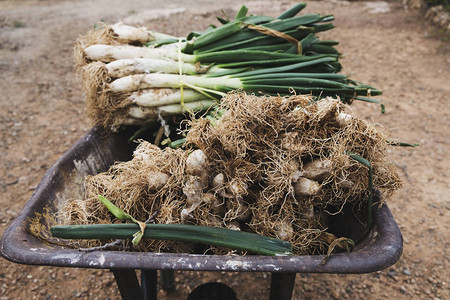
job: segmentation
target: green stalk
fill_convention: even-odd
[[[291,86],[296,86],[313,87],[336,88],[346,88],[350,87],[345,84],[336,81],[316,78],[288,77],[290,78],[272,78],[265,79],[251,79],[243,81],[243,86],[250,85],[268,85]]]
[[[320,40],[315,44],[324,45],[331,46],[335,46],[339,44],[339,42],[332,40]]]
[[[325,24],[313,24],[309,25],[312,29],[313,27],[313,32],[316,33],[330,30],[336,27],[331,23],[327,23]]]
[[[204,63],[224,63],[237,62],[260,61],[266,60],[287,59],[297,59],[300,57],[298,55],[282,53],[275,52],[271,52],[256,50],[244,50],[229,50],[207,53],[198,54],[194,56],[196,62],[198,61]]]
[[[128,221],[137,222],[132,216],[126,213],[122,210],[120,209],[111,202],[105,197],[100,195],[98,195],[98,197],[101,203],[117,218],[121,220]]]
[[[247,24],[253,24],[257,25],[258,24],[262,24],[270,22],[271,22],[275,19],[272,17],[271,17],[260,15],[250,15],[239,20],[246,23]]]
[[[181,138],[181,139],[176,140],[172,142],[168,145],[170,148],[174,148],[175,149],[181,147],[183,147],[186,142],[186,139],[185,138]]]
[[[419,145],[418,143],[410,144],[411,143],[400,142],[390,141],[386,141],[387,144],[392,146],[409,147],[418,147]]]
[[[240,30],[237,29],[236,25],[231,25],[238,21],[234,21],[227,24],[217,28],[217,29],[207,33],[203,38],[199,37],[200,43],[198,39],[194,44],[194,53],[198,54],[211,51],[217,51],[224,47],[228,47],[228,45],[235,45],[241,42],[245,43],[250,40],[259,37],[266,37],[263,33],[247,28]],[[297,28],[315,23],[320,21],[324,18],[318,14],[311,14],[302,16],[274,21],[269,23],[265,23],[263,26],[277,31],[284,32]],[[244,21],[248,24],[256,25],[252,23],[248,19]],[[219,31],[219,29],[228,25],[228,27]],[[271,37],[272,40],[277,38]]]
[[[130,215],[126,213],[122,210],[116,206],[105,197],[100,195],[98,195],[98,197],[101,203],[117,218],[121,220],[134,222],[138,228],[140,230],[133,233],[132,234],[133,239],[132,240],[133,245],[137,245],[140,241],[144,234],[146,228],[144,223],[139,221],[135,219]]]
[[[335,54],[339,55],[340,54],[335,48],[331,46],[315,43],[308,46],[305,51],[311,53],[330,54]]]
[[[300,2],[284,12],[276,18],[279,19],[285,19],[293,17],[299,13],[300,11],[306,7],[306,3],[302,2]]]
[[[313,43],[318,41],[318,39],[315,35],[311,33],[312,34],[310,34],[300,41],[301,45],[302,53],[305,53],[306,51]]]
[[[276,73],[266,74],[256,75],[249,77],[252,80],[266,79],[273,78],[310,78],[331,79],[336,81],[345,82],[347,78],[347,75],[332,73],[303,73],[289,72],[283,73],[285,72],[281,73]],[[245,78],[240,78],[244,80],[247,78],[243,77]]]
[[[286,40],[280,37],[275,37],[267,35],[254,33],[249,33],[248,38],[244,39],[244,38],[237,41],[230,40],[226,40],[226,39],[218,41],[203,48],[199,48],[194,51],[194,54],[198,54],[228,50],[244,49],[255,48],[259,46],[264,46],[269,45],[278,44]],[[308,27],[301,27],[296,29],[285,32],[284,33],[292,37],[297,39],[305,37],[309,34],[314,32],[314,28]],[[244,30],[250,30],[249,28]]]
[[[375,103],[380,104],[381,113],[385,113],[385,106],[381,101],[373,99],[360,96],[356,97],[355,96],[355,100],[358,100],[371,103]],[[374,92],[373,94],[371,89],[371,95],[381,95],[381,92],[376,90],[372,91]]]
[[[337,61],[337,59],[333,57],[323,57],[323,58],[297,63],[284,66],[269,68],[252,71],[245,72],[241,73],[238,75],[233,75],[230,77],[236,77],[243,78],[250,77],[256,75],[266,74],[271,73],[278,73],[285,72],[310,66],[328,62],[333,62]]]
[[[241,13],[239,10],[235,17],[235,20],[239,20],[247,23],[256,24],[261,24],[270,22],[274,20],[275,18],[267,16],[261,15],[251,15],[247,16],[243,14],[248,12],[247,7],[243,6],[239,9],[243,11]],[[221,17],[216,17],[223,25],[227,24],[231,21],[227,18],[228,19],[219,18]],[[215,29],[215,26],[214,28],[211,29]]]
[[[206,45],[216,41],[219,40],[223,39],[228,36],[234,33],[239,32],[243,27],[244,29],[245,25],[242,21],[235,20],[208,32],[202,35],[200,35],[194,43],[194,49],[199,48]]]
[[[281,53],[286,51],[291,48],[292,44],[288,43],[281,43],[279,44],[259,45],[252,44],[250,47],[245,47],[246,50],[258,50],[272,52],[276,51],[281,52]],[[227,50],[234,50],[229,48],[228,46]]]
[[[326,88],[318,87],[296,86],[290,85],[280,86],[270,85],[248,84],[244,84],[243,89],[248,91],[270,93],[278,93],[286,95],[290,95],[292,90],[300,94],[308,94],[312,93],[314,95],[335,96],[337,95],[342,96],[345,98],[353,98],[354,95],[367,95],[367,89],[359,89],[350,87],[344,88]]]
[[[267,67],[280,66],[287,65],[293,63],[309,61],[321,58],[328,57],[335,57],[337,60],[337,56],[331,55],[316,55],[306,56],[292,55],[287,58],[271,59],[265,60],[245,61],[225,63],[218,64],[217,67],[223,68],[244,67]]]
[[[289,242],[252,233],[221,228],[207,227],[190,225],[172,224],[147,224],[143,235],[143,239],[166,240],[197,243],[217,246],[246,251],[264,255],[292,255],[292,246]],[[51,232],[54,237],[69,239],[96,239],[100,240],[115,239],[124,239],[131,238],[136,231],[140,229],[138,225],[129,223],[127,224],[107,224],[83,225],[55,226],[51,227]]]
[[[240,9],[237,13],[235,17],[236,20],[239,19],[246,17],[246,16],[248,12],[248,8],[244,5],[242,5]]]
[[[330,62],[332,63],[325,63],[309,67],[302,68],[302,72],[313,73],[336,73],[340,72],[341,68],[341,66],[339,62],[334,62],[336,63]]]

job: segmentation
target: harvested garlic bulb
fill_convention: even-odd
[[[336,121],[339,127],[344,127],[350,124],[353,120],[353,116],[349,114],[345,113],[339,113],[336,117]]]
[[[331,167],[331,161],[328,159],[316,159],[304,165],[303,169],[303,173],[302,176],[312,180],[320,181],[327,177],[331,175],[330,171]]]
[[[206,155],[202,150],[198,149],[196,150],[195,150],[187,157],[186,162],[186,172],[191,175],[201,176],[202,177],[207,173],[208,163],[208,159]]]
[[[160,189],[167,183],[169,179],[169,175],[166,174],[158,171],[153,171],[149,172],[147,177],[149,190],[154,191],[156,191]]]
[[[304,177],[300,177],[297,182],[294,183],[294,191],[296,196],[312,196],[317,195],[321,188],[321,186],[318,182]]]
[[[294,231],[291,223],[286,220],[283,220],[278,224],[276,234],[279,239],[285,240],[289,240],[293,237],[294,233]]]

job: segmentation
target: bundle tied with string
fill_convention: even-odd
[[[368,188],[368,168],[349,157],[348,153],[356,153],[371,162],[374,188],[381,189],[383,202],[401,183],[393,165],[386,157],[386,139],[380,131],[372,125],[354,116],[338,99],[328,98],[313,103],[310,96],[274,97],[261,97],[235,92],[227,95],[222,101],[220,113],[192,121],[187,136],[187,150],[166,148],[161,149],[147,142],[141,141],[130,161],[115,164],[107,172],[86,178],[86,198],[82,200],[68,200],[60,212],[58,219],[59,224],[86,224],[119,222],[98,202],[98,195],[102,195],[136,219],[143,221],[156,213],[155,222],[189,224],[227,228],[257,233],[286,240],[292,243],[295,255],[326,253],[330,247],[345,247],[336,236],[327,231],[331,214],[339,214],[344,205],[350,205],[356,211],[367,204]],[[152,241],[142,240],[138,249],[149,251],[205,252],[192,245],[163,241]],[[214,254],[226,254],[230,249],[211,248]]]
[[[222,25],[209,27],[202,32],[192,32],[185,37],[176,37],[120,23],[110,25],[100,24],[77,40],[75,47],[75,61],[76,69],[81,78],[86,98],[88,114],[95,124],[100,124],[107,129],[116,129],[121,125],[144,125],[169,116],[179,116],[183,113],[204,111],[217,104],[228,91],[243,90],[249,93],[288,96],[294,91],[298,94],[310,94],[316,99],[339,96],[341,101],[351,104],[354,99],[371,102],[381,103],[371,98],[383,93],[375,88],[351,79],[347,75],[341,74],[340,53],[333,47],[339,43],[332,40],[320,40],[318,33],[334,28],[332,15],[308,14],[296,15],[306,6],[301,2],[279,16],[247,15],[248,10],[244,5],[238,12],[234,20],[221,20]]]

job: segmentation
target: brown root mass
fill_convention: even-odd
[[[350,124],[341,127],[335,118],[347,108],[338,99],[326,98],[314,103],[309,96],[275,97],[260,97],[235,92],[227,95],[222,101],[222,108],[227,110],[214,125],[208,119],[193,120],[186,138],[190,146],[202,150],[208,159],[208,176],[187,174],[186,169],[187,151],[167,148],[163,150],[147,142],[141,142],[130,161],[113,165],[108,172],[89,177],[86,181],[86,200],[69,201],[59,216],[62,224],[117,223],[96,197],[101,194],[137,219],[144,221],[157,210],[156,223],[185,223],[208,226],[236,228],[287,240],[293,244],[294,254],[300,255],[326,252],[333,240],[327,230],[327,208],[340,207],[347,203],[359,207],[365,201],[368,189],[368,168],[349,157],[348,152],[354,152],[368,160],[373,168],[374,188],[380,189],[384,195],[383,200],[401,184],[393,165],[386,157],[386,138],[372,125],[353,116]],[[326,176],[317,180],[305,179],[316,184],[320,189],[307,196],[298,192],[294,186],[305,174],[303,167],[309,163],[320,159],[329,160],[329,168]],[[178,243],[143,241],[140,246],[141,250],[160,251],[193,251]],[[211,248],[214,253],[224,253],[225,249]],[[163,182],[156,178],[165,178]]]
[[[120,125],[128,117],[127,110],[132,103],[127,100],[129,93],[116,94],[111,92],[109,89],[110,78],[103,62],[91,62],[81,67],[78,72],[82,80],[82,82],[87,109],[86,108],[88,116],[95,124],[99,124],[106,128],[114,127]]]
[[[98,124],[106,128],[115,128],[123,123],[127,117],[127,109],[132,103],[127,101],[128,93],[118,94],[112,93],[109,89],[109,84],[112,80],[107,71],[104,63],[99,61],[93,61],[86,57],[85,49],[90,46],[97,44],[108,45],[120,45],[123,41],[118,40],[110,26],[100,22],[96,27],[77,39],[74,46],[74,52],[75,70],[81,80],[87,107],[87,115],[94,124]]]

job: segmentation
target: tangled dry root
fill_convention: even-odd
[[[380,189],[387,196],[401,185],[393,164],[386,159],[386,139],[374,126],[351,115],[339,99],[326,98],[314,103],[309,96],[275,97],[260,97],[235,92],[227,95],[222,101],[222,109],[227,110],[214,124],[205,119],[193,120],[186,138],[191,148],[199,148],[206,158],[189,159],[188,151],[169,149],[161,149],[147,142],[141,142],[130,161],[113,165],[108,172],[89,177],[86,181],[86,200],[70,201],[61,212],[60,219],[62,224],[110,223],[116,221],[97,199],[97,195],[102,195],[142,222],[158,210],[156,221],[160,223],[185,223],[250,231],[291,241],[296,255],[323,253],[335,239],[327,231],[327,208],[340,207],[347,203],[357,206],[363,205],[368,189],[368,168],[350,158],[348,152],[354,152],[368,160],[373,168],[374,187]],[[141,245],[142,250],[161,251],[193,251],[173,242],[147,242]],[[201,167],[185,166],[192,161],[201,162]],[[211,248],[216,253],[223,253],[223,249]]]
[[[86,34],[77,39],[74,46],[74,54],[75,70],[81,81],[87,107],[87,113],[89,118],[94,124],[98,124],[106,128],[114,128],[122,124],[127,117],[127,109],[132,103],[127,101],[128,93],[116,94],[112,93],[109,89],[109,84],[112,80],[108,73],[104,63],[99,61],[92,61],[86,56],[85,49],[90,46],[97,44],[106,45],[118,45],[123,44],[123,41],[118,39],[111,26],[103,23],[99,23]]]
[[[127,100],[130,93],[126,93],[116,94],[111,92],[108,85],[111,81],[105,66],[104,62],[92,62],[80,68],[79,73],[82,80],[83,87],[87,108],[88,117],[96,124],[100,124],[105,128],[115,127],[122,123],[128,117],[127,109],[131,106],[131,102]]]

